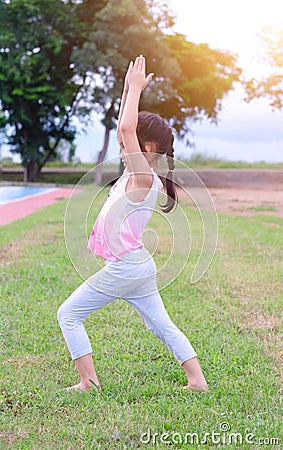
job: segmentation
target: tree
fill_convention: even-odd
[[[161,114],[170,120],[180,139],[185,136],[189,128],[188,119],[196,120],[206,116],[216,120],[223,96],[231,87],[240,74],[232,55],[210,49],[206,44],[198,45],[188,42],[183,35],[170,35],[174,21],[166,0],[1,0],[0,8],[0,129],[5,129],[11,150],[20,154],[29,180],[34,180],[46,162],[56,154],[60,141],[73,142],[76,131],[71,119],[75,115],[87,120],[91,108],[102,116],[102,122],[105,127],[104,144],[98,159],[98,164],[103,161],[108,147],[110,132],[116,125],[124,77],[129,60],[141,52],[147,57],[148,71],[155,71],[155,77],[141,102],[141,107]],[[95,180],[100,183],[102,174],[97,171]]]
[[[54,0],[12,0],[0,2],[0,107],[2,111],[1,128],[6,130],[9,144],[12,152],[20,154],[25,168],[26,178],[30,181],[34,181],[36,176],[47,161],[56,154],[57,147],[62,139],[72,144],[75,134],[75,129],[72,123],[72,118],[75,114],[84,116],[88,111],[80,101],[84,94],[84,82],[86,75],[81,73],[81,78],[75,77],[75,67],[72,61],[73,49],[81,46],[84,38],[89,31],[88,26],[93,21],[86,17],[86,10],[93,15],[95,11],[93,4],[100,8],[103,1],[93,2],[89,1],[81,2]]]
[[[238,81],[242,71],[237,65],[236,57],[228,52],[212,49],[206,44],[197,44],[187,41],[184,35],[176,33],[175,34],[166,36],[166,43],[171,53],[171,58],[175,60],[179,70],[174,72],[173,76],[170,79],[170,91],[160,96],[153,96],[148,98],[153,102],[151,109],[170,119],[172,125],[175,130],[178,137],[184,138],[190,130],[191,122],[207,118],[217,123],[217,117],[222,107],[222,101],[224,97],[233,87],[234,82]],[[166,85],[169,80],[165,80]],[[153,90],[156,89],[153,84]],[[164,80],[161,80],[163,85]]]
[[[100,185],[102,174],[100,163],[104,160],[108,146],[110,133],[116,126],[120,101],[125,73],[130,59],[134,59],[136,55],[142,53],[147,57],[149,71],[164,72],[169,80],[178,68],[174,66],[174,61],[170,56],[170,52],[165,42],[165,37],[161,27],[168,27],[173,24],[173,20],[168,10],[166,1],[124,0],[109,0],[105,6],[95,15],[95,24],[88,41],[84,44],[83,48],[75,53],[76,66],[81,69],[83,74],[88,69],[93,75],[93,92],[92,101],[95,111],[102,116],[101,121],[105,128],[104,142],[97,161],[98,167],[96,171],[96,182]]]
[[[141,99],[141,108],[156,112],[169,119],[179,137],[183,138],[189,130],[188,119],[196,120],[206,116],[215,120],[220,109],[223,96],[232,88],[234,81],[238,80],[241,72],[237,66],[235,57],[227,53],[211,49],[205,44],[198,45],[187,41],[183,35],[177,34],[172,35],[172,27],[174,19],[167,7],[167,1],[110,0],[95,16],[95,30],[90,35],[89,41],[75,55],[77,67],[85,71],[86,60],[94,77],[93,102],[95,111],[103,116],[101,121],[105,128],[104,143],[97,160],[98,165],[103,161],[106,154],[111,130],[115,128],[125,72],[129,61],[142,52],[147,58],[148,72],[155,72],[154,79]],[[101,184],[102,170],[100,166],[96,171],[96,183]],[[99,85],[97,75],[99,75]]]
[[[269,28],[262,31],[265,33],[261,37],[266,53],[264,58],[268,63],[272,71],[267,77],[260,80],[253,78],[247,81],[245,84],[247,96],[246,100],[250,101],[255,98],[264,97],[268,99],[270,106],[274,109],[283,110],[283,29],[277,32]]]

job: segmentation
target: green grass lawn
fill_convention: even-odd
[[[64,388],[79,381],[57,322],[57,308],[81,281],[66,252],[64,238],[64,215],[67,201],[62,201],[28,217],[1,228],[0,240],[1,266],[1,405],[0,448],[28,450],[126,449],[207,448],[215,447],[240,449],[261,447],[282,448],[282,386],[280,376],[280,342],[282,338],[282,268],[283,219],[263,215],[255,217],[219,216],[219,244],[213,263],[204,278],[196,284],[190,285],[191,270],[198,254],[198,245],[194,246],[186,268],[175,282],[161,292],[166,307],[172,319],[189,338],[196,350],[209,386],[208,392],[182,391],[187,379],[182,369],[163,344],[147,330],[134,310],[121,299],[88,317],[85,324],[93,345],[95,364],[103,389],[101,393],[66,393]],[[194,235],[200,234],[199,217],[182,202]],[[162,260],[163,254],[158,252],[156,263]],[[155,216],[155,225],[158,230],[159,222]],[[160,223],[160,234],[165,233]]]

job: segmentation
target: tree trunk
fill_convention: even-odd
[[[102,180],[103,170],[102,164],[106,155],[109,143],[110,133],[111,129],[110,126],[105,126],[105,130],[104,141],[102,149],[99,153],[95,172],[95,184],[100,185],[102,185]]]
[[[51,149],[50,145],[46,152],[46,154],[43,160],[37,167],[37,175],[39,175],[41,171],[41,170],[44,166],[51,158],[51,157],[55,155],[55,151],[58,146],[60,142],[60,138],[59,136],[56,140],[56,141],[52,147]],[[73,144],[72,141],[71,144]]]
[[[32,182],[36,181],[37,176],[36,169],[36,162],[33,160],[31,160],[28,165],[28,166],[24,168],[24,181],[27,182]]]
[[[28,172],[27,174],[28,170],[27,172],[27,167],[24,166],[23,177],[23,181],[25,184],[28,180]]]

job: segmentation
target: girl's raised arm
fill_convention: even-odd
[[[125,78],[123,91],[120,106],[118,119],[117,130],[117,136],[120,147],[123,148],[123,144],[121,134],[120,126],[123,114],[127,96],[128,94],[129,87],[128,78],[129,71],[132,67],[133,66],[133,62],[131,61],[128,68]]]
[[[146,76],[145,73],[145,58],[139,55],[136,59],[134,64],[130,63],[126,78],[129,86],[127,94],[124,96],[125,100],[119,123],[119,128],[123,144],[123,151],[127,161],[127,165],[130,171],[137,174],[151,174],[151,170],[148,163],[141,150],[137,136],[136,131],[138,120],[138,110],[141,93],[153,77],[153,72]],[[136,181],[145,187],[150,186],[152,181],[151,177],[142,176],[140,177],[136,177]]]

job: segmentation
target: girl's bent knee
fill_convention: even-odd
[[[63,330],[68,329],[70,330],[78,326],[78,324],[82,322],[83,317],[79,316],[78,315],[74,309],[67,303],[69,302],[64,302],[58,309],[57,313],[57,317],[59,325]]]
[[[65,315],[66,317],[64,305],[63,303],[58,309],[57,314],[57,319],[60,326],[61,328],[62,326],[65,321]]]

